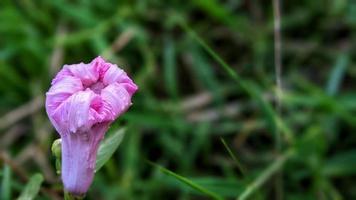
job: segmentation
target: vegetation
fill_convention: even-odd
[[[22,1],[1,0],[0,5],[0,199],[63,199],[62,184],[56,172],[56,160],[51,151],[52,142],[59,137],[48,120],[44,108],[44,98],[54,74],[65,64],[88,62],[99,54],[123,68],[140,87],[133,99],[133,105],[128,112],[117,120],[107,135],[113,137],[121,145],[106,141],[110,148],[117,148],[112,157],[106,155],[96,165],[102,168],[97,173],[86,199],[262,199],[336,199],[356,199],[356,114],[356,73],[355,60],[356,2],[344,0],[319,0],[281,1],[281,51],[275,50],[278,40],[274,26],[278,23],[277,10],[272,3],[278,1],[219,0],[165,1],[161,0],[119,1],[112,0],[90,1],[86,0]],[[282,71],[281,76],[276,76],[277,55],[281,55]],[[126,129],[124,137],[114,135],[122,128]],[[282,84],[280,89],[275,83],[279,77]],[[112,153],[114,149],[103,149],[102,152]]]

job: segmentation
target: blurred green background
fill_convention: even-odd
[[[140,88],[129,111],[115,122],[110,132],[114,132],[119,127],[126,127],[126,133],[122,143],[113,156],[96,175],[86,199],[214,199],[286,199],[291,200],[304,199],[356,199],[356,68],[355,64],[356,24],[356,0],[317,0],[281,1],[282,47],[281,51],[283,68],[281,78],[283,84],[280,113],[276,111],[276,90],[273,5],[271,0],[198,0],[184,1],[172,0],[102,1],[37,0],[0,0],[0,200],[16,199],[25,189],[30,177],[35,183],[41,173],[45,179],[36,199],[61,199],[63,194],[60,179],[55,173],[55,160],[50,151],[51,143],[58,137],[44,111],[44,96],[50,85],[50,81],[63,65],[90,61],[99,54],[128,72]]]

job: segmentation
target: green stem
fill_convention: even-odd
[[[85,196],[86,195],[81,196],[77,196],[73,195],[72,194],[65,191],[64,194],[64,199],[67,200],[83,200]]]

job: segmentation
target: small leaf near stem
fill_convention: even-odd
[[[58,139],[54,141],[51,148],[52,153],[55,157],[55,161],[56,173],[59,174],[61,173],[61,139]]]

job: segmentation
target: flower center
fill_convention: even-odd
[[[105,87],[104,83],[100,82],[97,82],[89,86],[89,87],[93,92],[97,94],[101,94],[101,91],[104,87],[105,89]]]

